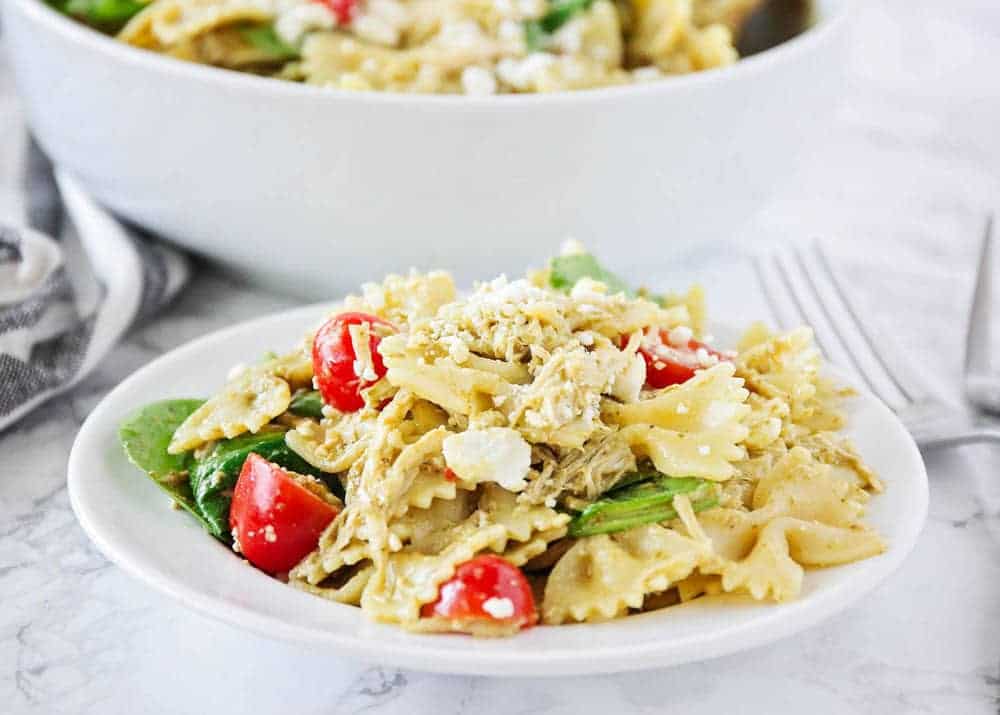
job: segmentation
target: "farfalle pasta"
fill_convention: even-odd
[[[608,620],[722,593],[741,593],[762,601],[785,601],[798,595],[808,569],[833,566],[879,555],[885,543],[864,521],[866,506],[883,485],[842,434],[849,392],[826,380],[808,328],[777,335],[754,325],[732,351],[717,349],[704,334],[704,300],[700,290],[669,297],[632,289],[575,245],[546,268],[514,281],[501,277],[459,295],[446,273],[395,275],[348,298],[294,350],[235,370],[215,397],[148,406],[131,425],[183,467],[160,485],[248,562],[302,590],[410,630],[509,635],[540,621],[549,625]],[[133,439],[125,447],[138,465],[144,465]]]
[[[752,24],[747,18],[764,3],[759,0],[111,0],[48,0],[51,4],[103,30],[116,32],[122,42],[184,60],[344,90],[479,95],[550,92],[632,84],[675,75],[728,66],[739,60],[744,31],[764,36],[744,44],[748,52],[775,45],[809,26],[809,13],[805,8],[782,3]]]

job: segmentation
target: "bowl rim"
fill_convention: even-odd
[[[541,105],[578,105],[656,96],[714,85],[727,84],[789,62],[822,46],[843,29],[857,4],[857,0],[813,0],[819,5],[817,20],[802,33],[772,48],[738,61],[730,66],[705,70],[652,82],[609,87],[541,93],[483,96],[408,93],[379,91],[361,92],[280,80],[181,60],[119,42],[60,13],[42,0],[6,0],[6,4],[63,39],[93,52],[106,54],[112,59],[179,80],[190,79],[206,85],[237,91],[243,90],[269,96],[293,97],[322,102],[347,102],[364,105],[399,105],[407,107],[484,110],[511,109]]]

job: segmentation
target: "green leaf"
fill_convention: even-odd
[[[271,431],[255,434],[245,435],[217,443],[210,453],[195,464],[190,474],[191,487],[195,501],[212,534],[225,540],[229,539],[229,514],[233,491],[244,463],[251,452],[294,472],[321,477],[326,476],[310,465],[286,445],[284,431]],[[323,480],[331,487],[337,479]]]
[[[573,538],[618,532],[642,525],[661,522],[676,518],[677,514],[672,505],[673,498],[680,494],[691,494],[694,498],[692,505],[696,513],[718,505],[715,496],[708,493],[710,482],[696,478],[676,478],[659,475],[649,479],[613,489],[602,499],[590,505],[570,522],[568,533]]]
[[[302,392],[296,395],[292,400],[289,407],[289,411],[298,416],[319,419],[323,419],[323,413],[322,411],[324,404],[319,392],[314,390]]]
[[[525,21],[525,38],[528,51],[533,52],[539,50],[543,46],[546,36],[554,33],[576,15],[589,9],[593,5],[593,0],[550,0],[550,8],[540,19]]]
[[[593,5],[593,0],[551,0],[549,10],[539,21],[542,29],[549,34],[554,33],[576,15],[588,10]]]
[[[588,253],[576,253],[553,258],[550,263],[550,285],[554,288],[563,292],[569,292],[578,281],[583,278],[588,278],[604,283],[612,294],[623,292],[630,297],[634,297],[635,293],[626,282],[600,265],[596,258]]]
[[[125,25],[132,17],[145,8],[148,2],[132,0],[52,0],[49,4],[62,12],[73,16],[99,28],[110,31],[116,31]]]
[[[278,36],[273,26],[269,25],[259,25],[241,28],[241,35],[252,45],[275,60],[290,60],[299,57],[299,51],[286,43]]]
[[[542,47],[545,40],[546,34],[539,20],[531,20],[525,22],[524,26],[526,47],[529,53],[539,51]]]
[[[204,401],[196,399],[180,399],[163,401],[147,405],[132,415],[121,424],[119,430],[120,442],[129,460],[140,469],[178,504],[191,513],[209,530],[211,526],[202,516],[197,507],[188,479],[188,473],[193,464],[193,459],[190,454],[171,455],[166,451],[174,432]]]

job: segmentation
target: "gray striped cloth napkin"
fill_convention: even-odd
[[[23,184],[28,225],[15,225],[0,218],[0,432],[50,398],[76,385],[109,352],[133,324],[148,318],[173,298],[188,279],[190,270],[187,258],[138,229],[121,222],[93,201],[74,179],[53,167],[33,140],[26,153]]]

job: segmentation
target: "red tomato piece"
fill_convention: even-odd
[[[720,361],[732,359],[732,355],[718,351],[701,342],[690,337],[690,333],[678,335],[669,330],[661,330],[657,332],[650,331],[645,335],[639,351],[646,363],[646,386],[657,389],[685,382],[694,376],[697,370],[709,367]]]
[[[476,557],[458,567],[453,578],[441,585],[438,600],[423,606],[421,615],[426,618],[443,618],[459,624],[471,624],[477,622],[493,622],[517,628],[525,628],[537,624],[538,616],[531,587],[521,570],[501,557],[489,553]]]
[[[230,513],[230,525],[240,551],[247,560],[262,570],[271,574],[287,572],[315,548],[322,532],[339,513],[339,509],[297,482],[290,473],[252,452],[245,461],[235,488]]]
[[[377,349],[383,335],[396,331],[393,325],[376,316],[358,312],[349,312],[334,316],[320,328],[314,339],[312,351],[313,368],[317,387],[325,403],[344,412],[357,411],[365,405],[360,391],[370,386],[386,375],[386,368]],[[367,324],[369,329],[369,347],[372,358],[369,374],[359,374],[359,365],[350,332],[351,326]]]
[[[350,24],[357,10],[358,0],[319,0],[324,4],[333,12],[336,17],[339,24],[344,25]]]

